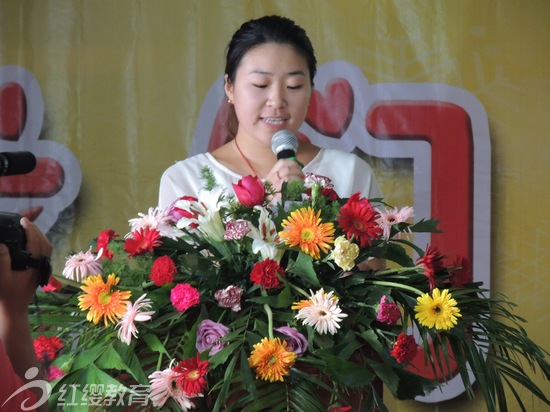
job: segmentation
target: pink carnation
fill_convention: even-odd
[[[377,316],[377,320],[384,323],[391,325],[396,324],[401,317],[401,313],[398,305],[392,302],[387,302],[387,297],[383,296],[381,299]]]
[[[179,312],[183,312],[189,308],[199,303],[200,301],[200,295],[199,291],[195,288],[188,284],[178,284],[171,290],[170,299],[173,305]]]
[[[64,372],[58,367],[55,365],[50,365],[47,369],[45,373],[45,376],[48,381],[52,381],[64,376]]]

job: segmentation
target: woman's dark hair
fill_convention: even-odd
[[[312,44],[304,29],[299,26],[291,19],[275,15],[271,15],[248,21],[242,24],[240,28],[235,32],[227,47],[225,73],[232,84],[235,80],[237,70],[245,54],[250,50],[260,45],[268,43],[275,43],[292,46],[306,61],[308,66],[311,86],[313,86],[317,62]],[[238,123],[232,104],[228,112],[227,127],[230,139],[236,135]]]
[[[239,29],[235,32],[227,48],[225,73],[231,82],[234,82],[237,70],[245,54],[253,48],[266,43],[290,44],[307,62],[310,76],[310,81],[312,86],[316,71],[316,59],[313,47],[304,29],[299,26],[292,20],[281,16],[272,15],[263,17],[243,23]]]

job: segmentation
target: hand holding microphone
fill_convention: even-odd
[[[288,182],[294,180],[303,180],[305,176],[302,171],[303,165],[297,158],[298,140],[294,133],[288,130],[280,130],[273,135],[271,142],[271,147],[274,154],[276,154],[278,161],[275,165],[270,174],[274,174],[277,179],[271,180],[277,190],[279,190],[283,182]]]

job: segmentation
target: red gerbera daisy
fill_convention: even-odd
[[[393,349],[390,353],[396,360],[398,363],[402,364],[411,362],[414,358],[418,350],[418,346],[413,336],[400,333],[397,339],[397,341],[394,345]]]
[[[356,193],[350,197],[345,205],[340,209],[340,213],[336,220],[341,228],[346,234],[349,240],[352,236],[359,240],[361,248],[371,244],[373,239],[379,238],[383,232],[375,220],[380,216],[372,206],[368,199],[360,197],[359,193]]]
[[[255,264],[251,272],[250,277],[251,281],[256,285],[261,285],[265,289],[275,288],[279,287],[281,283],[277,275],[277,273],[284,277],[284,269],[273,259],[268,258],[264,260]]]
[[[207,388],[207,383],[205,378],[208,368],[209,363],[207,360],[203,361],[199,360],[201,355],[197,354],[196,358],[189,358],[179,362],[180,363],[171,369],[178,375],[178,384],[188,396],[194,396],[201,395]]]
[[[151,269],[150,279],[153,281],[156,286],[160,286],[174,282],[174,276],[177,272],[176,266],[173,260],[168,256],[161,256],[155,260]]]
[[[113,253],[109,250],[108,245],[109,247],[109,242],[118,236],[113,229],[108,229],[102,231],[99,235],[97,241],[97,250],[103,249],[102,257],[105,257],[110,260],[113,256]]]
[[[458,256],[453,264],[454,269],[450,270],[450,283],[453,288],[463,288],[464,284],[473,282],[472,267],[470,261],[466,257],[462,256]]]
[[[441,271],[444,268],[442,259],[445,257],[442,256],[437,248],[430,245],[426,250],[423,257],[417,259],[416,264],[418,265],[422,265],[424,269],[424,275],[428,278],[430,290],[432,290],[438,286],[437,281],[437,272]]]
[[[142,254],[146,252],[153,252],[153,248],[161,245],[160,236],[159,232],[157,230],[146,227],[145,228],[136,230],[131,233],[131,237],[127,238],[124,245],[124,249],[129,255],[131,257]]]

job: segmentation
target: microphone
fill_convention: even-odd
[[[33,153],[29,152],[22,151],[18,152],[0,152],[0,176],[7,176],[25,174],[29,173],[35,169],[37,161]]]
[[[280,130],[275,133],[272,138],[271,142],[271,146],[273,153],[277,155],[278,160],[282,159],[286,159],[298,161],[296,155],[298,148],[298,140],[294,133],[288,130]]]

